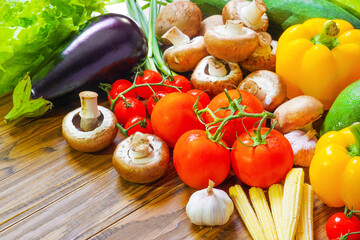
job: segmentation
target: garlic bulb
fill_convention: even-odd
[[[310,164],[315,152],[315,148],[317,143],[316,133],[317,132],[313,129],[306,133],[306,132],[299,130],[295,130],[288,133],[284,135],[289,141],[292,147],[294,154],[294,164],[299,166],[306,167],[310,166]]]
[[[214,182],[209,179],[209,184],[208,188],[197,191],[191,195],[189,201],[186,206],[186,212],[192,223],[199,225],[212,226],[225,224],[229,219],[234,210],[234,206],[232,201],[226,192],[222,190],[213,188]]]

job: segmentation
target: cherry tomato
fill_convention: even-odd
[[[191,89],[191,84],[189,80],[185,77],[181,75],[175,75],[173,80],[166,79],[164,82],[164,84],[172,86],[175,86],[179,88],[181,92],[185,93]],[[174,88],[164,87],[163,86],[163,91],[170,92],[178,92],[178,90]]]
[[[156,96],[153,95],[148,98],[150,99],[148,99],[146,107],[149,115],[151,116],[153,109],[157,102],[162,98],[168,94],[169,94],[169,92],[159,91],[157,93],[156,91]]]
[[[125,98],[126,102],[121,99],[119,99],[115,105],[114,110],[117,120],[119,124],[124,125],[128,120],[130,118],[134,116],[141,116],[145,117],[146,115],[146,110],[144,105],[143,105],[139,99],[128,97],[130,98]]]
[[[262,144],[252,147],[243,146],[237,139],[234,143],[231,153],[231,162],[232,168],[239,179],[247,185],[262,188],[267,188],[273,184],[278,183],[283,180],[288,172],[292,169],[294,158],[293,150],[288,140],[279,132],[273,129],[266,138],[266,144]],[[243,143],[249,146],[254,143],[246,132],[239,136],[239,138]],[[268,131],[268,128],[262,128],[261,131],[262,135]],[[254,133],[252,130],[248,132],[254,137]]]
[[[112,85],[112,87],[110,91],[109,92],[111,99],[114,99],[121,93],[132,86],[133,85],[130,81],[123,79],[118,79],[120,80],[116,80]],[[136,98],[137,96],[135,89],[134,89],[124,94],[124,97],[131,97]],[[111,102],[109,98],[108,98],[110,105],[111,103]]]
[[[196,115],[193,110],[193,106],[197,99],[189,94],[178,92],[174,92],[167,95],[159,100],[152,111],[151,120],[153,127],[154,133],[161,138],[167,143],[169,147],[173,148],[176,142],[181,135],[186,132],[193,129],[204,129],[204,125],[199,121]],[[198,106],[202,107],[200,102]]]
[[[140,84],[153,83],[159,83],[162,81],[162,77],[160,73],[150,70],[146,70],[142,72],[144,73],[138,75],[135,81],[135,82],[138,86]],[[137,93],[141,98],[148,99],[153,93],[150,88],[151,87],[145,86],[147,87],[139,87],[135,88]],[[152,89],[156,92],[162,89],[162,86],[151,86]]]
[[[229,149],[207,138],[207,133],[203,130],[190,130],[182,135],[178,140],[175,146],[173,154],[173,160],[176,171],[184,183],[193,188],[202,189],[207,187],[210,179],[215,183],[215,187],[224,181],[228,175],[230,168],[230,153]],[[226,142],[221,141],[226,147]]]
[[[151,123],[149,120],[142,116],[135,116],[128,119],[128,120],[125,125],[125,129],[129,129],[128,132],[128,134],[129,136],[135,133],[136,132],[140,132],[144,133],[153,134],[153,131]],[[135,124],[137,124],[137,125],[133,127],[130,130],[129,128]],[[140,124],[138,124],[136,123],[140,122]]]
[[[232,146],[235,140],[237,135],[241,135],[245,131],[244,126],[248,129],[252,129],[256,122],[260,120],[259,118],[255,118],[243,117],[245,118],[240,118],[229,121],[224,128],[224,134],[222,139],[229,145],[227,146]],[[240,104],[246,106],[245,112],[250,113],[260,113],[264,111],[264,109],[260,101],[253,95],[245,91],[239,90],[229,90],[228,92],[232,100],[233,99],[238,99],[240,95],[239,96],[239,91],[242,97]],[[229,106],[229,102],[224,92],[214,97],[209,104],[208,107],[210,109],[214,112],[216,110],[220,108]],[[224,118],[230,115],[230,110],[219,110],[214,115],[220,118]],[[207,123],[213,122],[213,119],[211,115],[205,112],[204,117],[204,121]],[[215,133],[216,128],[212,129]]]
[[[328,238],[332,239],[336,239],[340,237],[342,233],[343,236],[344,235],[349,232],[360,232],[360,220],[355,216],[353,216],[350,218],[346,217],[346,216],[343,212],[339,212],[334,214],[328,219],[328,220],[326,224],[326,231]],[[349,235],[347,239],[350,240],[360,240],[360,233],[359,234],[355,234]]]
[[[210,102],[210,98],[208,94],[202,90],[198,89],[192,89],[186,92],[186,93],[190,94],[196,97],[197,99],[199,96],[199,101],[202,105],[205,108]]]

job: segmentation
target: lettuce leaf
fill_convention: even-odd
[[[78,30],[88,19],[97,14],[104,13],[105,0],[4,0],[0,0],[0,9],[2,9],[0,16],[0,95],[12,90],[20,80],[27,72],[34,73],[43,61],[52,54],[53,51],[60,46],[63,41],[74,31]]]

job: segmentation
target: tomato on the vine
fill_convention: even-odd
[[[261,119],[259,118],[254,118],[244,117],[230,120],[224,128],[224,134],[222,139],[230,146],[234,143],[237,135],[241,135],[245,131],[244,126],[248,129],[252,129],[256,123]],[[241,100],[240,104],[246,106],[244,111],[247,113],[263,113],[264,109],[261,103],[255,96],[248,92],[241,90],[237,90],[228,90],[231,99],[237,99],[241,96]],[[217,109],[229,106],[229,102],[225,92],[223,92],[214,97],[209,104],[208,108],[214,112],[216,117],[220,118],[224,118],[230,115],[230,110],[220,110],[215,112]],[[207,123],[213,122],[214,120],[210,114],[206,113],[204,115],[204,121]],[[216,128],[212,129],[215,133]]]
[[[175,75],[173,78],[173,80],[167,79],[163,83],[170,86],[174,86],[178,87],[181,92],[185,93],[191,89],[191,84],[189,80],[185,77],[181,75]],[[178,90],[177,89],[164,86],[162,89],[163,91],[170,92],[178,92]]]
[[[128,119],[128,120],[125,125],[125,129],[129,129],[127,132],[129,136],[135,133],[135,132],[139,132],[144,133],[153,134],[153,131],[151,122],[143,116],[135,116]],[[132,127],[133,126],[135,127]]]
[[[162,77],[161,74],[155,71],[149,70],[145,70],[137,76],[135,82],[138,86],[140,84],[155,83],[159,83],[162,81]],[[145,87],[137,87],[135,88],[138,95],[142,98],[146,99],[150,97],[153,93],[153,91],[147,86],[143,86]],[[156,92],[162,89],[162,86],[151,86],[152,89]]]
[[[120,80],[116,80],[112,85],[111,91],[110,89],[109,93],[111,99],[114,99],[121,93],[132,86],[133,85],[130,81],[123,79],[118,79]],[[124,94],[124,97],[131,97],[136,98],[137,96],[135,89],[133,89],[128,92]],[[110,105],[111,103],[111,102],[109,98],[108,98]]]
[[[186,93],[190,94],[196,97],[197,99],[199,96],[199,101],[202,105],[205,108],[210,102],[210,98],[208,94],[204,91],[199,89],[192,89],[186,92]]]
[[[173,148],[176,142],[181,135],[186,132],[193,129],[204,129],[204,125],[200,122],[193,110],[193,106],[196,102],[196,98],[186,93],[175,92],[168,94],[164,97],[159,100],[152,111],[151,120],[153,127],[154,133],[161,138],[167,143],[169,147]],[[199,107],[201,107],[201,103],[199,103]]]
[[[141,101],[135,98],[127,97],[129,98],[125,98],[125,102],[123,99],[119,99],[115,105],[114,110],[117,120],[119,124],[124,125],[128,120],[130,118],[134,116],[141,116],[145,117],[146,115],[146,111],[145,107]]]
[[[158,101],[162,98],[166,96],[166,95],[170,93],[169,92],[159,91],[155,93],[155,97],[154,94],[148,98],[147,105],[146,103],[146,108],[148,112],[149,115],[151,116],[153,109]]]
[[[328,219],[328,220],[326,224],[326,232],[329,239],[337,239],[342,235],[344,235],[348,233],[356,232],[360,232],[360,220],[355,216],[354,215],[350,217],[350,218],[345,215],[344,212],[339,212],[334,214]],[[360,240],[360,233],[356,234],[353,234],[349,235],[347,239],[350,240]]]
[[[278,183],[283,180],[288,172],[292,169],[294,158],[294,154],[291,146],[288,140],[279,132],[275,130],[271,130],[263,143],[256,146],[250,147],[255,143],[246,132],[239,136],[239,139],[234,142],[231,152],[231,166],[238,178],[247,185],[262,188],[267,188],[273,184]],[[260,132],[262,136],[270,129],[262,127]],[[251,136],[254,136],[254,130],[249,131]]]
[[[216,186],[223,182],[227,177],[230,170],[230,150],[226,148],[218,143],[216,143],[208,138],[206,132],[203,130],[190,130],[185,133],[178,139],[173,152],[173,160],[176,171],[184,183],[193,188],[202,189],[207,187],[210,179],[214,182]],[[221,143],[226,146],[226,143],[221,140]]]

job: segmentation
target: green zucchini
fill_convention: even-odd
[[[331,2],[336,5],[346,10],[353,15],[360,19],[360,1],[358,0],[327,0],[327,1]]]
[[[284,30],[293,25],[302,23],[308,19],[317,17],[331,19],[343,19],[351,23],[356,28],[360,28],[360,19],[350,13],[344,9],[326,0],[263,0],[267,8],[267,13],[269,20],[269,26],[268,31],[274,39],[278,39]],[[227,0],[190,0],[197,4],[202,11],[204,15],[208,16],[216,14],[221,14],[223,6],[229,1]],[[340,0],[331,0],[334,1],[342,1]],[[348,1],[352,0],[345,0]]]

